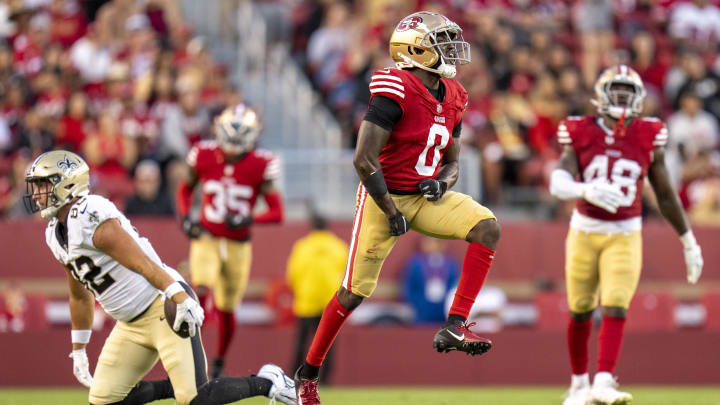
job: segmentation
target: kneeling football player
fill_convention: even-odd
[[[67,268],[70,296],[73,371],[79,382],[89,388],[89,403],[94,404],[139,404],[173,396],[179,404],[223,404],[258,395],[265,395],[287,404],[296,404],[293,383],[278,366],[265,364],[255,376],[235,378],[225,377],[208,381],[205,356],[199,332],[204,316],[202,308],[186,292],[180,282],[185,282],[177,272],[163,263],[147,239],[143,238],[112,202],[100,196],[89,194],[89,167],[78,155],[65,151],[52,151],[41,155],[33,162],[26,175],[27,194],[24,199],[28,209],[50,220],[46,230],[46,241],[56,259]],[[90,339],[95,299],[117,322],[102,349],[93,378],[90,373],[85,347]],[[160,358],[170,381],[139,381]],[[164,319],[163,296],[176,304],[175,322],[172,329]],[[181,338],[173,330],[178,331],[183,323],[187,323],[190,338]]]

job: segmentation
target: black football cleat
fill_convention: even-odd
[[[299,373],[302,367],[301,365],[296,371],[294,377],[297,405],[321,405],[321,403],[318,392],[318,385],[319,379],[315,378],[309,379],[300,377]]]
[[[224,358],[219,357],[214,359],[213,364],[213,369],[211,377],[213,379],[217,378],[221,376],[224,369]]]
[[[476,323],[466,323],[459,323],[443,327],[436,333],[433,342],[433,347],[439,352],[448,352],[454,350],[464,352],[470,355],[480,355],[490,350],[492,346],[492,342],[488,339],[478,336],[469,329]]]

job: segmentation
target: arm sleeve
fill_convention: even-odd
[[[180,217],[187,216],[191,208],[193,189],[189,187],[185,181],[181,180],[177,190],[177,212]]]
[[[284,215],[282,201],[281,197],[279,192],[272,192],[272,193],[264,195],[264,198],[268,206],[267,211],[261,214],[254,218],[254,223],[282,223]]]
[[[368,110],[365,115],[364,120],[371,122],[390,132],[394,126],[402,117],[402,110],[399,104],[393,99],[383,96],[374,96],[371,100]]]
[[[462,119],[453,129],[452,133],[452,137],[455,138],[459,138],[461,134],[462,126]]]

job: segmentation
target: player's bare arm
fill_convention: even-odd
[[[122,227],[120,223],[117,219],[108,219],[99,225],[96,229],[93,236],[93,242],[96,247],[110,256],[123,266],[141,275],[148,280],[151,285],[161,291],[165,291],[175,280],[144,253],[140,247],[126,231]],[[179,304],[190,298],[184,290],[172,295],[172,300]]]
[[[574,200],[582,198],[595,205],[612,213],[616,212],[622,200],[623,195],[620,189],[617,185],[603,181],[595,181],[590,183],[578,182],[575,179],[579,173],[579,166],[576,153],[572,146],[565,145],[559,161],[558,168],[552,172],[550,180],[550,191],[553,196],[562,200]]]
[[[69,303],[71,318],[71,326],[73,331],[90,331],[92,326],[94,313],[94,307],[95,299],[91,292],[85,288],[80,282],[73,278],[69,272],[67,274],[68,279],[69,293]],[[72,346],[74,350],[84,349],[87,343],[82,343],[73,341]]]
[[[664,149],[660,148],[653,149],[653,161],[649,168],[648,177],[655,193],[657,198],[658,206],[662,215],[668,220],[680,237],[684,250],[688,282],[694,284],[698,281],[701,274],[704,263],[700,246],[699,246],[689,225],[689,222],[682,208],[678,197],[670,181],[665,164]]]
[[[363,184],[378,206],[388,218],[391,235],[398,236],[406,232],[409,228],[407,221],[398,210],[390,196],[381,168],[379,157],[380,153],[389,139],[390,131],[368,121],[363,121],[358,132],[358,139],[353,162],[357,172]]]

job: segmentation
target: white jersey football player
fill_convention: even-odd
[[[28,209],[50,220],[46,232],[46,241],[54,255],[67,269],[70,290],[71,332],[73,371],[79,382],[89,388],[89,403],[94,404],[138,404],[174,397],[178,404],[223,404],[258,395],[264,395],[287,404],[295,404],[294,383],[278,366],[265,364],[255,377],[225,377],[208,381],[206,362],[199,331],[204,315],[202,308],[185,290],[180,274],[163,263],[147,239],[143,238],[112,202],[100,196],[89,194],[89,168],[82,158],[72,152],[53,151],[40,155],[27,171],[25,203]],[[90,372],[85,347],[90,339],[95,299],[117,322],[102,349],[93,377]],[[173,328],[177,332],[183,323],[187,323],[190,337],[185,339],[173,332],[164,318],[164,299],[173,300],[177,306]],[[170,381],[139,381],[161,359]]]

